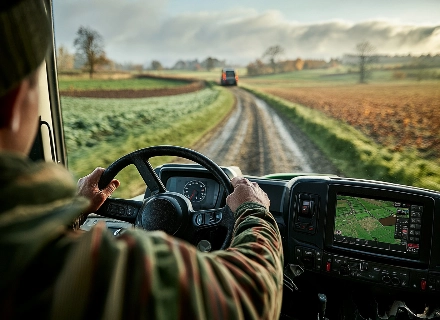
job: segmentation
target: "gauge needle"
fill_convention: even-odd
[[[189,199],[192,200],[192,199],[195,195],[196,194],[196,190],[193,190],[193,191]]]

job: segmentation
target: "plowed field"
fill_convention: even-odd
[[[302,88],[267,88],[262,91],[278,96],[287,100],[320,110],[330,116],[344,121],[360,130],[380,144],[396,151],[405,149],[410,150],[416,149],[426,158],[436,159],[440,158],[440,86],[436,84],[422,84],[416,85],[365,85],[349,86]]]
[[[103,89],[85,90],[64,90],[60,92],[61,96],[77,97],[98,98],[136,98],[157,97],[164,96],[175,95],[193,92],[200,90],[204,87],[204,82],[200,81],[196,81],[186,85],[182,85],[174,87],[165,88],[143,89],[125,89],[107,90]]]

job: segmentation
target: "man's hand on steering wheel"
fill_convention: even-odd
[[[86,211],[84,214],[92,213],[97,211],[107,198],[119,187],[120,183],[117,179],[113,179],[102,191],[98,187],[98,183],[105,169],[98,166],[93,172],[86,176],[79,179],[77,184],[78,188],[77,194],[86,198],[90,200],[90,204]]]
[[[242,204],[246,202],[253,202],[261,204],[266,207],[267,210],[269,210],[270,201],[267,195],[259,186],[256,182],[251,182],[247,179],[243,177],[234,177],[231,182],[235,190],[226,198],[226,202],[230,209],[235,213],[238,207]]]

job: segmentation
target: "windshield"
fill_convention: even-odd
[[[167,1],[141,1],[55,0],[53,5],[58,77],[69,169],[78,177],[88,174],[97,166],[106,167],[120,157],[135,150],[154,145],[179,145],[197,150],[221,165],[239,167],[244,175],[286,177],[301,174],[326,174],[378,180],[440,190],[440,2],[434,0],[408,1],[305,1],[234,1],[208,2],[171,0]],[[143,193],[145,186],[135,168],[127,168],[117,175],[123,185],[117,191],[116,196],[131,197]],[[152,160],[153,165],[182,160],[165,157]],[[221,75],[224,68],[231,68],[237,71],[226,71],[224,79]]]

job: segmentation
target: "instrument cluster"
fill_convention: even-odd
[[[194,210],[198,210],[211,209],[216,207],[218,201],[220,189],[219,183],[212,179],[199,177],[177,176],[169,177],[166,183],[166,189],[169,191],[180,193],[189,199],[193,206]]]

